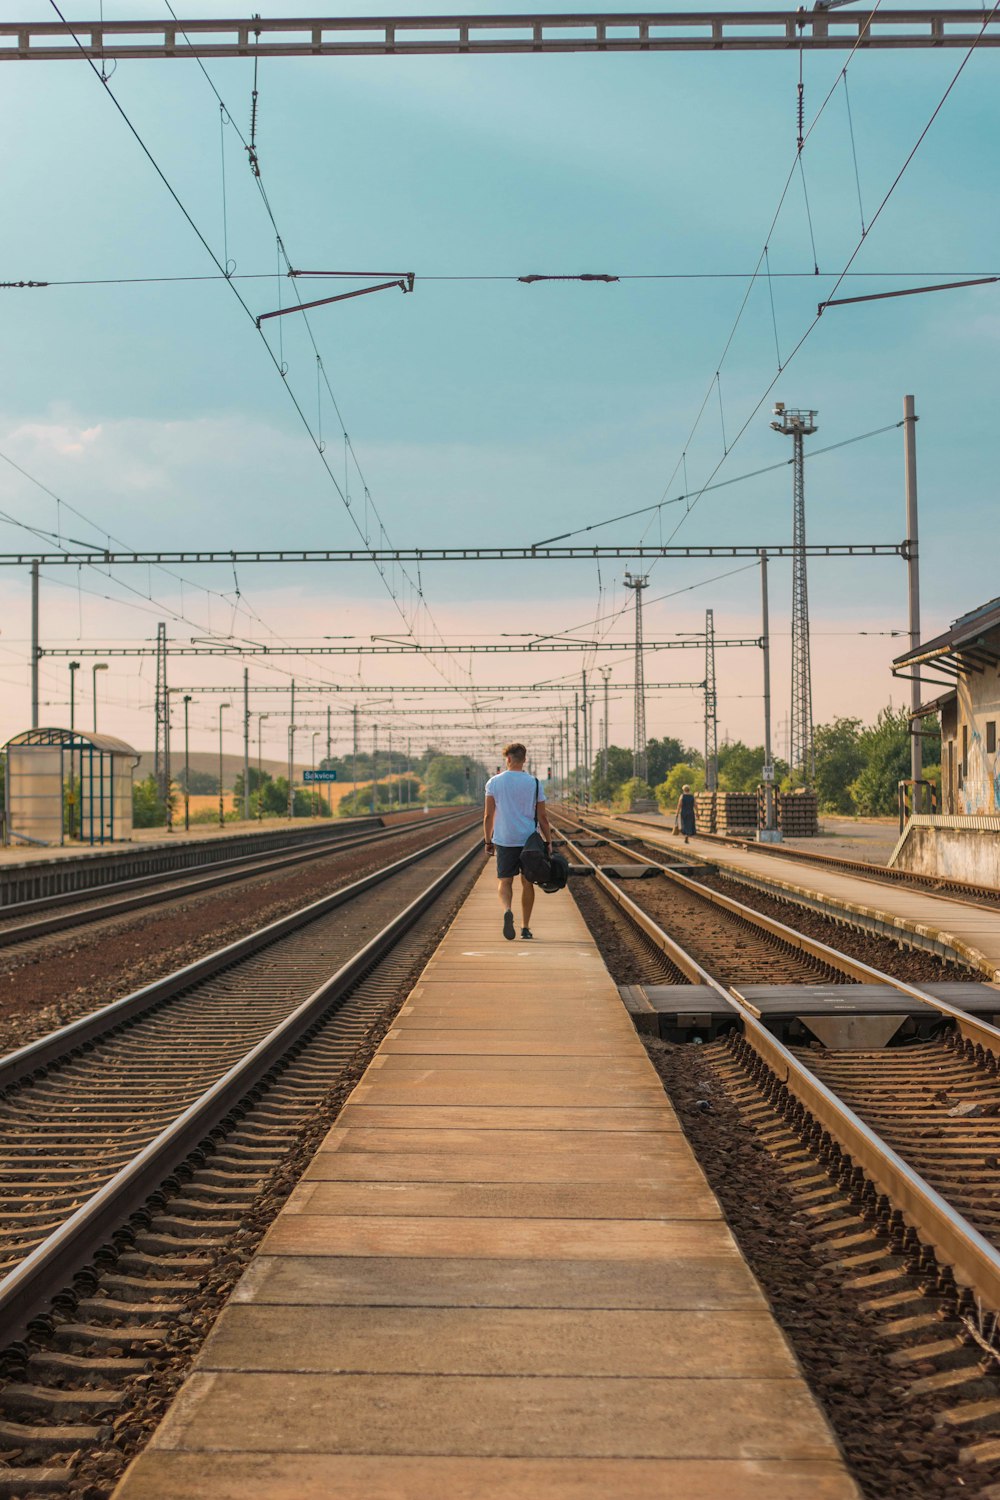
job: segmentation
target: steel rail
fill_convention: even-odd
[[[22,1083],[42,1069],[48,1068],[116,1028],[196,984],[250,956],[351,900],[460,838],[479,822],[478,813],[474,822],[397,861],[271,923],[189,965],[0,1058],[0,1092]]]
[[[941,899],[996,912],[997,902],[974,901],[963,896],[962,891],[982,896],[988,888],[955,878],[875,865],[867,862],[821,852],[787,848],[780,845],[762,844],[740,836],[714,833],[698,833],[697,837],[724,846],[753,849],[770,857],[812,864],[823,868],[843,870],[863,879],[890,884],[912,884],[916,887],[929,889]],[[658,825],[640,815],[629,815],[629,825],[662,829],[662,824]],[[960,894],[947,894],[954,891]]]
[[[254,18],[11,22],[0,23],[0,60],[19,61],[218,58],[470,55],[572,53],[774,51],[967,47],[996,45],[1000,37],[989,30],[990,17],[973,8],[899,9],[879,12],[867,7],[848,15],[818,4],[811,10],[764,10],[483,15]]]
[[[692,879],[652,858],[642,855],[608,838],[608,846],[619,850],[626,858],[657,868],[667,879],[709,903],[768,933],[782,942],[848,975],[857,982],[887,985],[906,998],[921,1002],[955,1023],[964,1039],[1000,1056],[1000,1028],[938,998],[914,985],[883,972],[722,893],[710,890]],[[734,986],[728,992],[753,1014],[759,1016],[760,1012]]]
[[[742,1027],[743,1035],[776,1077],[904,1215],[953,1272],[957,1281],[970,1287],[990,1311],[1000,1311],[1000,1252],[846,1105],[764,1026],[734,989],[726,990],[626,895],[568,838],[577,859],[590,867],[601,886],[636,925],[695,983],[708,985],[719,998],[731,1006]],[[989,1027],[994,1037],[993,1050],[1000,1050],[1000,1033]]]
[[[427,821],[333,840],[312,840],[307,848],[277,853],[245,856],[218,862],[210,871],[179,879],[176,869],[91,890],[67,892],[0,910],[0,921],[24,911],[63,906],[86,900],[98,901],[102,904],[0,928],[0,949],[55,933],[124,915],[130,912],[241,881],[328,857],[342,851],[361,849],[399,836],[403,833],[438,825],[449,817],[445,813]],[[115,898],[115,890],[129,890],[135,893]],[[165,888],[155,888],[168,881],[175,882]]]
[[[31,1320],[39,1315],[70,1280],[192,1151],[206,1143],[206,1137],[332,1006],[340,1002],[353,985],[381,959],[482,849],[478,835],[468,848],[412,902],[167,1127],[21,1263],[0,1284],[0,1348],[21,1337]],[[304,909],[316,915],[328,902]],[[460,834],[432,845],[436,850]],[[263,931],[271,933],[281,922]]]

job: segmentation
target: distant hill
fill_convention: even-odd
[[[219,770],[219,758],[217,753],[191,750],[189,759],[192,771],[199,771],[217,777]],[[224,788],[232,788],[236,775],[241,775],[243,770],[243,755],[224,752],[222,759]],[[182,771],[184,764],[183,738],[181,734],[179,745],[175,731],[171,739],[171,774],[175,780]],[[148,750],[141,752],[139,763],[133,775],[137,782],[152,773],[154,768],[154,751]],[[261,761],[262,769],[273,777],[287,776],[287,760],[279,761],[265,757]],[[295,759],[295,781],[301,781],[302,773],[309,763]],[[250,768],[257,769],[255,747],[251,747]]]

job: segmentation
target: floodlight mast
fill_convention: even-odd
[[[808,605],[804,487],[804,436],[813,434],[817,430],[815,410],[787,409],[783,402],[776,402],[771,428],[783,435],[791,436],[793,441],[793,582],[791,639],[792,653],[790,760],[791,769],[799,771],[807,785],[815,778],[811,681],[809,612]]]
[[[626,587],[635,592],[635,656],[634,679],[635,687],[633,749],[633,775],[642,781],[647,780],[647,744],[643,652],[642,617],[642,591],[649,585],[648,575],[635,575],[627,571],[624,582]]]

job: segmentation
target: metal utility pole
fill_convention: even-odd
[[[642,592],[648,585],[648,575],[635,575],[625,572],[625,587],[635,590],[635,657],[634,680],[635,692],[633,746],[633,775],[643,781],[647,780],[647,745],[643,653],[642,618]]]
[[[356,703],[352,709],[353,733],[353,778],[354,812],[357,813],[358,770],[357,766],[358,752],[358,709]]]
[[[714,625],[714,611],[706,608],[705,643],[704,735],[705,786],[708,791],[717,791],[718,782],[717,725],[717,700]]]
[[[167,639],[165,622],[157,622],[156,651],[155,726],[154,753],[154,773],[161,798],[166,802],[169,788],[166,783],[166,751],[165,746],[169,713],[169,698],[167,678]]]
[[[584,778],[583,783],[583,790],[584,800],[589,803],[589,799],[591,775],[591,752],[588,715],[587,680],[587,675],[584,669],[581,674],[582,680],[583,745]]]
[[[327,708],[326,754],[326,760],[329,764],[331,757],[331,707],[328,703]],[[328,809],[332,817],[332,784],[328,782],[327,791]]]
[[[190,773],[189,750],[189,706],[192,699],[191,695],[183,695],[184,715],[184,750],[185,760],[184,783],[184,808],[185,830],[190,830]]]
[[[772,429],[793,439],[793,550],[791,732],[789,760],[792,770],[799,770],[807,784],[815,777],[812,709],[809,614],[808,607],[804,486],[804,437],[817,431],[815,410],[789,410],[780,401],[774,405],[775,420],[771,424]]]
[[[761,579],[762,634],[764,733],[764,764],[762,772],[765,801],[764,829],[769,835],[768,841],[776,841],[780,836],[776,831],[774,797],[774,767],[772,750],[771,723],[770,647],[769,636],[768,567],[768,554],[762,551],[760,559]]]
[[[372,773],[371,804],[371,813],[375,816],[377,801],[377,768],[378,746],[378,725],[376,721],[373,727],[373,750]]]
[[[904,454],[907,532],[905,551],[907,566],[909,643],[911,652],[916,650],[920,640],[920,618],[916,433],[915,401],[913,395],[905,395],[904,400]],[[921,686],[916,673],[910,683],[911,778],[915,781],[922,779],[922,742],[919,734],[913,732],[921,704]],[[914,790],[913,810],[917,810],[916,794]]]
[[[294,815],[294,792],[293,779],[294,765],[295,703],[295,683],[293,679],[290,685],[291,692],[290,705],[290,717],[288,733],[288,784],[287,815],[290,820]]]
[[[40,653],[39,630],[39,563],[35,559],[31,564],[31,684],[32,714],[31,727],[36,730],[39,726],[39,675]]]
[[[243,773],[244,777],[243,796],[243,818],[248,821],[250,817],[250,795],[249,778],[250,756],[250,718],[249,695],[249,678],[248,669],[245,666],[243,676],[243,739],[244,761]]]
[[[609,771],[609,741],[610,737],[609,724],[609,680],[611,673],[611,669],[607,667],[600,667],[604,685],[603,701],[604,711],[602,745],[602,778],[607,782]]]
[[[574,789],[578,801],[580,796],[580,715],[579,696],[578,692],[574,692],[574,742],[575,764]]]
[[[225,823],[224,804],[224,793],[223,732],[223,712],[231,706],[229,702],[223,702],[218,705],[218,753],[219,775],[218,797],[219,801],[219,825],[222,829]]]
[[[570,768],[571,748],[568,701],[564,708],[565,744],[565,757],[564,796],[568,795],[570,788]]]

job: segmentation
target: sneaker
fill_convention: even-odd
[[[515,940],[515,926],[512,912],[508,910],[504,912],[503,927],[503,935],[506,940]]]
[[[522,927],[521,932],[521,939],[532,939],[533,935],[529,928],[526,927]]]

